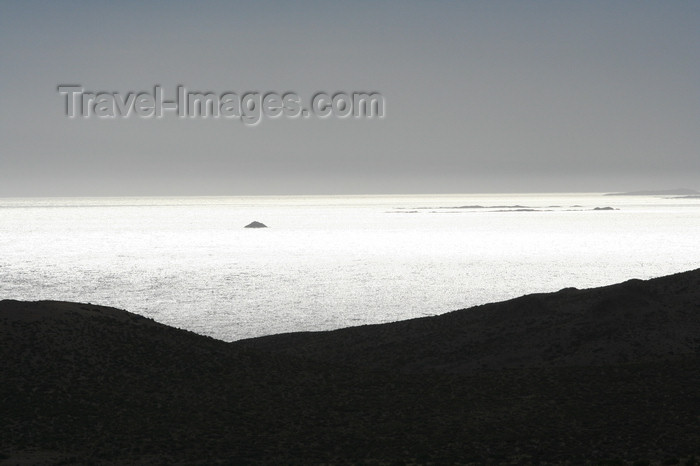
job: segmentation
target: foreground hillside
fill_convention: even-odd
[[[664,361],[683,356],[697,356],[700,351],[700,270],[645,281],[633,280],[610,286],[584,290],[568,288],[555,293],[529,295],[503,302],[489,304],[432,317],[428,317],[381,325],[371,325],[326,332],[312,332],[275,335],[242,341],[237,344],[323,361],[361,366],[378,370],[392,368],[408,372],[437,371],[458,374],[473,374],[483,370],[499,370],[505,368],[559,367],[572,366],[597,366]]]
[[[7,464],[126,464],[361,464],[576,463],[613,461],[691,464],[700,451],[700,270],[647,281],[636,280],[608,287],[529,296],[429,318],[328,332],[279,335],[229,344],[169,327],[122,310],[77,303],[0,301],[0,460]]]

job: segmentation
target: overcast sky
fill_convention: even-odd
[[[99,195],[197,195],[600,191],[700,187],[700,2],[684,1],[410,1],[266,2],[14,1],[0,0],[0,196]],[[66,118],[64,98],[56,91],[59,84],[81,84],[86,90],[116,92],[151,91],[157,83],[172,97],[179,83],[193,90],[221,92],[294,91],[307,101],[317,91],[378,91],[386,98],[384,119],[294,118],[264,119],[253,128],[230,119],[126,118]]]

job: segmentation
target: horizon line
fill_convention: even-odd
[[[58,195],[34,195],[30,196],[20,195],[0,195],[0,199],[42,199],[65,198],[167,198],[180,197],[203,198],[250,197],[365,197],[410,196],[448,196],[471,195],[522,195],[545,194],[549,195],[556,194],[618,194],[635,193],[641,191],[660,192],[660,194],[648,194],[652,195],[675,195],[671,193],[663,194],[664,191],[686,190],[699,192],[692,188],[671,188],[669,189],[647,189],[628,191],[500,191],[445,192],[407,192],[385,193],[372,192],[360,193],[281,193],[259,194],[167,194],[80,194]]]

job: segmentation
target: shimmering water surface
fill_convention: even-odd
[[[226,340],[290,331],[333,329],[346,326],[386,322],[435,314],[530,293],[554,291],[569,286],[582,288],[609,284],[632,278],[647,278],[700,267],[700,200],[651,197],[612,197],[595,194],[499,195],[119,198],[0,199],[0,299],[48,299],[90,302],[126,309],[172,325]],[[268,229],[242,229],[254,219],[269,225]],[[620,210],[591,210],[597,207],[612,207]]]

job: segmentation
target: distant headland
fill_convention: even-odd
[[[678,188],[679,189],[657,190],[646,190],[604,194],[607,196],[691,196],[700,195],[700,192],[692,189]]]

